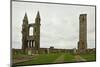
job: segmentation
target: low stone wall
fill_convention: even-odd
[[[71,53],[75,54],[75,51],[77,53],[78,52],[77,49],[58,49],[52,48],[54,49],[48,48],[40,48],[38,51],[39,54],[43,54],[54,53]],[[37,54],[35,49],[34,48],[30,48],[26,50],[26,54],[30,55],[35,54]],[[12,50],[13,54],[19,54],[24,53],[22,49],[14,49]],[[96,52],[96,49],[87,49],[85,53],[92,53]]]
[[[74,49],[58,49],[52,48],[54,49],[48,48],[40,48],[38,51],[39,54],[43,54],[54,53],[73,53],[74,51]],[[35,49],[33,48],[30,48],[26,49],[25,53],[29,55],[36,54],[37,54]],[[12,52],[13,50],[13,54],[17,54],[24,53],[22,49],[13,49]]]

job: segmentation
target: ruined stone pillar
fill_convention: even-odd
[[[32,41],[32,49],[33,47],[33,39]]]
[[[27,48],[29,48],[29,41],[27,39]]]
[[[27,41],[27,49],[28,47],[28,39]]]
[[[29,42],[29,48],[31,48],[31,39]]]

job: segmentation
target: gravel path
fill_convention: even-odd
[[[18,63],[27,61],[31,60],[38,55],[33,55],[35,56],[25,56],[14,59],[13,58],[13,63]]]
[[[59,63],[64,62],[64,55],[62,54],[61,56],[56,59],[53,63]]]
[[[81,57],[79,56],[81,55],[77,55],[76,54],[75,59],[77,62],[84,61],[85,61],[87,60]]]

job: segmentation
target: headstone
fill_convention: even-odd
[[[73,49],[74,54],[78,53],[77,52],[76,48]]]
[[[30,50],[28,50],[28,55],[32,55],[32,51]]]
[[[47,52],[49,55],[49,48],[47,48]]]

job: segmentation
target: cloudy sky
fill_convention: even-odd
[[[87,42],[88,48],[94,48],[95,46],[95,7],[86,6],[70,5],[53,4],[39,3],[16,2],[12,2],[12,48],[16,48],[20,49],[22,46],[22,41],[21,43],[22,36],[21,32],[22,28],[22,23],[23,23],[22,21],[24,17],[26,11],[27,14],[29,23],[34,23],[37,12],[38,10],[40,13],[41,18],[41,22],[40,39],[40,47],[43,48],[41,47],[45,48],[49,48],[50,46],[54,46],[56,48],[68,49],[77,48],[77,43],[79,40],[79,15],[82,14],[87,14]],[[31,30],[30,34],[32,32]]]

